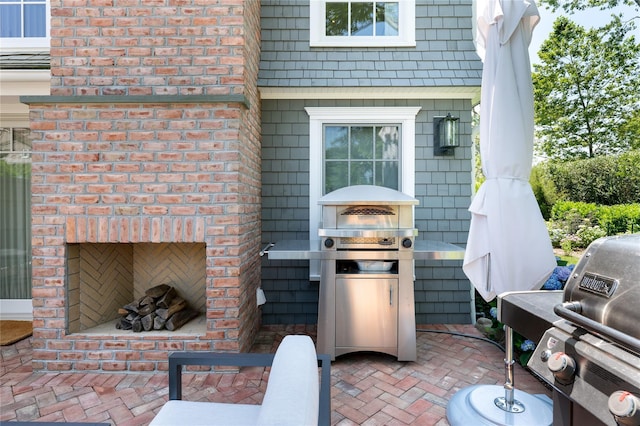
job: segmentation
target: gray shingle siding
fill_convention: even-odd
[[[262,100],[263,138],[262,179],[262,234],[264,243],[309,238],[309,158],[309,118],[303,107],[318,106],[422,106],[416,118],[416,153],[415,194],[420,203],[416,209],[415,222],[419,232],[418,239],[440,240],[463,246],[466,244],[470,215],[467,209],[471,199],[471,105],[469,100],[267,100]],[[418,324],[441,323],[469,323],[471,319],[471,295],[469,282],[461,269],[462,261],[416,261],[416,320]],[[263,308],[263,323],[268,324],[289,323],[317,323],[318,283],[309,281],[308,261],[270,261],[265,258],[262,264],[262,285],[268,301]],[[455,157],[435,157],[433,151],[433,117],[447,112],[460,116],[462,146],[456,149]]]
[[[262,99],[263,150],[262,155],[262,233],[264,242],[309,238],[309,118],[303,107],[332,106],[422,106],[416,120],[415,171],[415,193],[420,203],[415,217],[420,239],[439,240],[465,246],[470,218],[468,210],[472,192],[471,101],[467,99],[377,100],[288,100]],[[416,87],[480,87],[482,65],[475,52],[471,30],[471,0],[416,0],[416,46],[403,48],[322,48],[309,46],[309,6],[307,1],[291,0],[262,0],[262,51],[258,85],[263,88]],[[415,281],[416,320],[418,324],[441,323],[468,323],[471,319],[471,286],[461,268],[462,261],[416,261]],[[263,323],[268,324],[317,323],[318,283],[309,281],[308,261],[270,261],[265,258],[262,264],[263,286],[268,302],[263,307]],[[435,157],[433,151],[433,117],[448,112],[460,117],[462,146],[456,149],[456,157]]]
[[[381,87],[385,86],[408,87],[480,86],[482,64],[475,52],[471,28],[472,0],[416,0],[416,47],[400,48],[326,48],[309,46],[309,6],[307,1],[262,0],[262,28],[261,60],[258,85],[262,87],[313,87],[322,86],[335,87],[348,86]]]

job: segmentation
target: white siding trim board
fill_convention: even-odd
[[[341,87],[337,88],[319,87],[259,87],[261,99],[470,99],[473,105],[478,104],[480,99],[480,86],[443,86],[439,87]]]

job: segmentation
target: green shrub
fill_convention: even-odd
[[[591,219],[597,217],[598,206],[594,203],[577,202],[567,201],[560,201],[553,205],[551,216],[551,220],[566,220],[572,216],[576,216],[580,218],[587,218]]]
[[[600,238],[607,236],[607,233],[600,226],[596,225],[594,226],[585,225],[580,227],[576,233],[577,241],[577,247],[581,248],[585,248],[589,246],[592,242]]]
[[[606,206],[601,206],[598,210],[598,214],[597,215],[599,224],[607,233],[607,235],[614,235],[624,233],[640,232],[640,204],[622,204],[624,205]]]
[[[636,150],[623,155],[618,156],[617,173],[619,192],[619,199],[616,204],[625,204],[640,203],[640,150]]]
[[[553,247],[561,247],[567,254],[576,248],[585,248],[593,241],[604,236],[640,232],[640,203],[609,206],[599,206],[593,203],[560,201],[554,205],[551,212],[551,219],[547,223],[547,227]]]
[[[613,156],[603,156],[587,159],[568,162],[547,162],[536,165],[532,171],[531,184],[542,211],[559,200],[566,200],[604,205],[631,204],[640,202],[640,149]]]
[[[567,230],[562,226],[562,223],[558,223],[551,221],[547,221],[546,223],[550,238],[553,247],[561,247],[561,243],[567,234]]]
[[[530,183],[543,217],[547,220],[550,218],[553,205],[560,199],[560,195],[554,183],[550,178],[545,166],[547,165],[543,164],[538,167],[534,167],[531,172]]]
[[[558,229],[556,237],[551,239],[554,247],[560,247],[566,254],[570,254],[573,250],[581,248],[586,248],[589,244],[597,239],[607,235],[605,231],[598,225],[593,223],[589,218],[580,218],[572,214],[570,220],[555,222]]]
[[[560,242],[560,246],[564,252],[565,254],[569,254],[577,247],[576,243],[576,239],[574,235],[570,235],[565,238],[563,238]]]

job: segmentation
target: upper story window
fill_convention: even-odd
[[[37,49],[49,48],[50,35],[50,14],[48,0],[0,0],[0,48],[19,49],[39,48]]]
[[[311,0],[310,7],[310,45],[318,47],[324,46],[337,47],[374,47],[415,46],[415,0],[354,1],[350,0]]]

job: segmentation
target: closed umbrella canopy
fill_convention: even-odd
[[[464,272],[483,298],[488,301],[504,291],[529,290],[540,288],[556,264],[548,232],[529,182],[533,156],[533,91],[528,50],[533,30],[540,18],[534,0],[476,0],[476,49],[483,62],[480,114],[480,148],[483,172],[486,178],[469,207],[472,217],[463,266]]]

